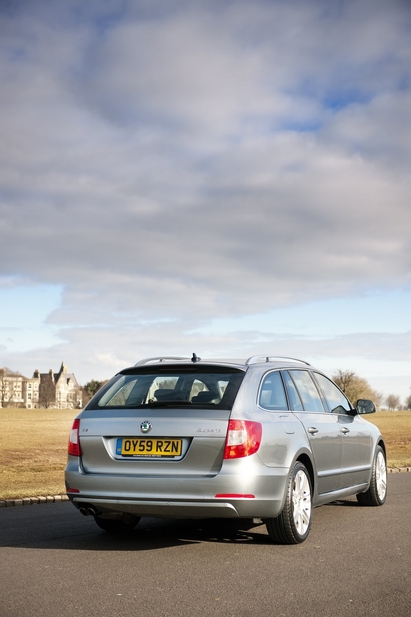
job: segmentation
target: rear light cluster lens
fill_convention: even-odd
[[[242,420],[230,420],[229,423],[224,454],[224,459],[235,459],[249,456],[257,452],[261,444],[262,430],[262,425],[257,422]]]
[[[68,447],[68,454],[73,456],[77,456],[77,457],[81,456],[81,450],[80,446],[79,435],[80,419],[75,419],[73,423],[72,428],[70,432]]]

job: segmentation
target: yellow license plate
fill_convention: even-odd
[[[117,440],[117,444],[116,453],[124,456],[167,457],[173,457],[180,456],[182,451],[182,439],[156,438],[149,439],[145,438],[124,438]]]

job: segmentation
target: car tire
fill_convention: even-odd
[[[280,544],[297,544],[305,541],[308,536],[311,527],[312,511],[312,493],[310,477],[306,468],[302,463],[297,462],[292,470],[288,483],[285,503],[282,511],[278,517],[265,520],[267,531],[271,539]]]
[[[126,515],[122,518],[108,519],[110,518],[103,518],[95,514],[94,518],[97,525],[102,529],[110,533],[115,533],[119,534],[126,533],[134,529],[134,527],[139,523],[140,518],[132,515]]]
[[[385,503],[387,494],[387,472],[385,452],[381,446],[377,446],[373,462],[372,468],[370,485],[367,491],[362,493],[357,494],[357,500],[361,506],[380,506]]]

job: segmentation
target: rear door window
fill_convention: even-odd
[[[302,402],[304,410],[308,411],[321,412],[325,412],[324,406],[316,386],[309,372],[302,370],[291,370],[289,374],[299,394],[300,399]]]
[[[282,374],[285,383],[291,410],[296,411],[303,411],[303,405],[298,392],[295,385],[288,372],[284,371]]]

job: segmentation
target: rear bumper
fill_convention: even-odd
[[[76,507],[81,507],[86,504],[87,506],[91,505],[100,513],[118,512],[132,514],[139,516],[145,516],[165,518],[254,518],[254,514],[240,514],[234,504],[219,500],[219,502],[167,501],[123,500],[117,500],[83,496],[79,497],[69,497]],[[247,510],[247,507],[241,507],[241,511]],[[247,506],[243,502],[241,506]]]
[[[159,477],[117,476],[84,473],[79,469],[66,468],[66,487],[77,490],[75,494],[68,492],[69,498],[78,509],[84,504],[94,506],[99,513],[120,512],[143,516],[174,518],[275,518],[282,511],[288,480],[288,468],[270,468],[258,465],[258,473],[245,473],[246,469],[235,470],[234,466],[227,465],[226,469],[215,476],[172,477],[168,476]],[[237,497],[237,495],[247,495],[247,497]],[[225,497],[215,497],[221,494]]]

